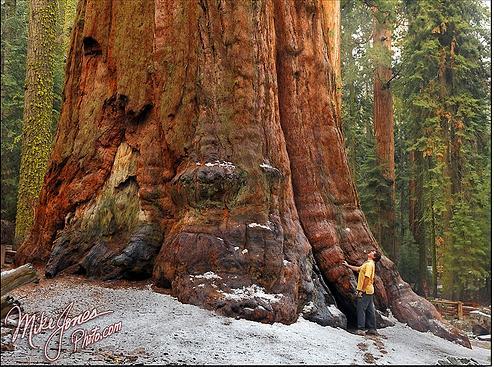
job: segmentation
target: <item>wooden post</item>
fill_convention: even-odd
[[[6,246],[5,244],[1,244],[0,247],[1,251],[0,258],[0,266],[3,266],[5,263]]]
[[[458,302],[458,319],[461,320],[463,319],[463,304],[462,302]]]

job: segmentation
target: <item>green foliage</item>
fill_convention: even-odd
[[[362,209],[366,217],[372,231],[378,238],[388,230],[385,218],[380,214],[384,211],[391,211],[395,208],[389,208],[392,187],[391,182],[387,182],[382,173],[384,169],[379,167],[373,128],[373,89],[374,71],[377,66],[391,64],[391,53],[384,47],[372,45],[373,23],[373,16],[371,8],[361,1],[347,1],[342,4],[342,44],[341,48],[343,92],[343,100],[342,117],[344,133],[350,166],[356,182]],[[376,0],[376,4],[381,11],[376,14],[388,22],[395,18],[395,1],[380,2]]]
[[[357,160],[358,169],[356,177],[356,182],[362,209],[373,232],[377,235],[378,231],[390,232],[380,216],[380,212],[384,210],[392,210],[389,206],[390,204],[388,199],[391,192],[391,184],[385,180],[382,174],[382,169],[380,168],[376,152],[375,139],[369,133],[366,138],[360,140],[360,149],[363,153]]]
[[[417,220],[423,221],[427,228],[426,245],[435,245],[444,241],[444,248],[438,247],[438,260],[445,270],[445,293],[457,297],[481,283],[491,265],[484,262],[490,230],[490,217],[484,213],[490,212],[490,192],[484,187],[489,180],[490,150],[489,146],[490,134],[489,56],[490,38],[486,8],[482,1],[472,0],[448,2],[430,0],[424,1],[407,1],[408,31],[405,38],[402,55],[402,76],[400,80],[400,96],[407,111],[402,128],[406,137],[404,149],[423,156],[427,162],[425,166],[411,176],[424,175],[424,211]],[[465,259],[454,261],[460,251]],[[480,279],[476,284],[473,280],[476,276]],[[463,252],[466,247],[473,250]]]
[[[373,68],[368,55],[371,48],[370,41],[372,33],[370,9],[359,1],[347,1],[342,3],[341,55],[343,92],[342,101],[342,117],[344,133],[351,168],[355,177],[359,175],[359,164],[366,155],[367,151],[360,143],[362,137],[368,133],[372,123],[372,86]]]
[[[401,50],[393,59],[393,71],[399,73],[392,86],[395,115],[395,158],[397,223],[401,254],[398,267],[404,278],[411,283],[416,283],[420,268],[432,264],[433,246],[436,246],[438,263],[444,270],[444,290],[451,295],[453,290],[459,295],[477,290],[489,275],[490,263],[486,262],[485,250],[489,250],[491,197],[490,188],[490,37],[487,7],[479,0],[446,1],[434,0],[406,0],[401,3],[386,0],[362,1],[348,0],[342,2],[342,55],[343,107],[342,116],[346,147],[350,165],[355,178],[362,208],[373,232],[379,227],[379,207],[386,204],[384,195],[388,187],[379,174],[372,129],[372,109],[373,99],[372,82],[374,66],[388,63],[391,55],[371,46],[372,28],[372,12],[368,5],[375,5],[382,10],[376,15],[394,29],[393,45]],[[416,199],[414,192],[410,192],[411,182],[419,183],[422,194],[421,211],[411,220],[424,226],[426,236],[413,237],[410,224],[410,202]],[[467,245],[473,250],[467,253],[468,261],[453,261],[455,254]],[[460,280],[454,289],[448,278],[459,272],[464,273],[465,280]],[[419,264],[419,247],[427,249],[427,264]],[[424,162],[417,166],[411,158],[412,152]]]
[[[16,215],[17,197],[18,187],[24,103],[28,26],[28,0],[1,1],[2,25],[2,36],[1,40],[2,56],[1,95],[1,155],[2,159],[1,172],[1,217],[13,221]],[[60,47],[57,51],[56,63],[54,73],[54,87],[51,131],[53,136],[55,131],[61,108],[64,77],[65,50]],[[74,6],[75,1],[70,0],[68,2]],[[63,5],[63,1],[59,1],[59,5]]]
[[[460,297],[463,299],[472,297],[485,283],[486,279],[490,279],[491,258],[490,257],[490,241],[488,235],[489,230],[486,225],[486,212],[485,208],[477,208],[473,212],[469,202],[460,198],[453,208],[453,216],[450,223],[451,227],[451,241],[448,245],[446,250],[444,262],[445,274],[444,279],[447,292],[454,298]]]
[[[2,159],[1,172],[1,217],[12,221],[15,219],[17,191],[20,159],[20,146],[23,114],[25,69],[27,46],[27,18],[28,6],[26,0],[17,0],[15,9],[9,7],[9,2],[1,2],[2,23],[2,36],[1,40],[2,56],[1,95],[1,155]]]
[[[402,278],[413,286],[417,281],[417,274],[419,270],[419,265],[418,246],[415,242],[410,232],[406,231],[406,235],[401,238],[400,257],[398,265]]]

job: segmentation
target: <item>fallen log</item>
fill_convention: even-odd
[[[27,284],[31,282],[35,282],[39,281],[38,275],[34,267],[30,264],[27,264],[11,270],[5,271],[1,273],[1,297],[2,297],[11,291],[23,285]]]

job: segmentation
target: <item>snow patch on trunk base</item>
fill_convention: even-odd
[[[228,300],[240,301],[248,299],[252,299],[259,298],[267,301],[271,303],[275,303],[280,301],[284,294],[274,294],[266,293],[264,288],[254,284],[248,287],[236,288],[232,288],[231,293],[227,293],[222,291],[220,293],[224,294],[224,298]]]

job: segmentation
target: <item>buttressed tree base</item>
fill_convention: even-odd
[[[169,288],[180,301],[205,307],[219,313],[264,322],[294,323],[300,313],[322,324],[343,326],[354,321],[355,276],[341,261],[360,263],[366,258],[365,252],[379,248],[361,211],[344,150],[334,71],[331,66],[326,25],[321,1],[284,1],[80,0],[71,42],[62,112],[55,143],[31,233],[17,253],[16,263],[31,261],[46,262],[46,275],[51,277],[63,271],[105,279],[152,277],[158,286]],[[396,318],[414,328],[433,333],[469,346],[468,338],[441,321],[441,316],[429,302],[417,296],[399,275],[393,263],[384,257],[377,268],[376,291],[378,309],[390,308]],[[328,305],[335,302],[346,316],[329,311]]]

